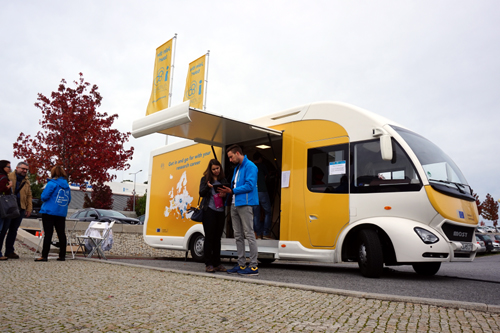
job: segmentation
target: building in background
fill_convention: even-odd
[[[113,210],[124,211],[127,205],[127,201],[133,194],[134,186],[134,182],[125,182],[121,183],[115,182],[105,182],[104,184],[110,187],[112,191],[113,195]],[[78,209],[83,208],[84,200],[85,192],[90,196],[92,192],[92,186],[88,184],[86,192],[81,191],[78,184],[73,183],[70,184],[71,194],[72,199],[69,206],[70,209]],[[143,196],[146,192],[148,184],[135,183],[135,190],[138,196]]]

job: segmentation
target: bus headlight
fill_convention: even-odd
[[[431,232],[425,229],[417,227],[415,227],[414,230],[421,239],[425,244],[433,244],[439,241],[439,238]]]

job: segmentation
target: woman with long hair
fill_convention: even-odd
[[[203,211],[203,226],[205,235],[204,248],[206,271],[211,273],[218,272],[225,272],[226,268],[221,263],[220,255],[221,247],[221,239],[224,227],[225,215],[225,210],[223,197],[225,197],[225,193],[219,193],[215,191],[214,185],[227,184],[221,164],[217,159],[211,159],[201,179],[200,184],[199,194],[202,199],[200,207]]]
[[[56,166],[51,169],[51,177],[41,195],[43,203],[40,212],[42,215],[42,223],[45,235],[43,241],[42,256],[34,261],[41,262],[47,261],[54,229],[55,228],[60,243],[59,256],[58,261],[65,261],[67,243],[65,225],[65,221],[67,214],[69,204],[71,200],[71,193],[67,179],[67,174],[61,166]]]
[[[8,175],[11,171],[11,166],[9,161],[5,160],[0,160],[0,195],[7,195],[12,194],[12,181],[9,180]],[[0,217],[0,230],[2,229],[5,222],[9,222]],[[8,257],[4,256],[0,256],[0,260],[8,260]],[[0,252],[1,254],[1,250],[0,248]]]

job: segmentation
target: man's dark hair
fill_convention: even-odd
[[[243,154],[241,147],[237,145],[233,145],[228,148],[227,147],[226,153],[230,152],[231,151],[234,155],[237,151],[240,155],[244,155]]]

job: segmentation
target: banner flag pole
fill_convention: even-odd
[[[171,105],[172,96],[173,84],[173,80],[175,64],[175,58],[176,46],[177,34],[176,32],[173,38],[173,48],[172,59],[171,70],[170,85],[168,107],[172,106]]]
[[[205,84],[205,92],[204,101],[203,110],[206,110],[206,104],[208,92],[208,76],[209,64],[209,60],[210,50],[208,50],[206,56],[207,56],[206,61],[206,67]]]

